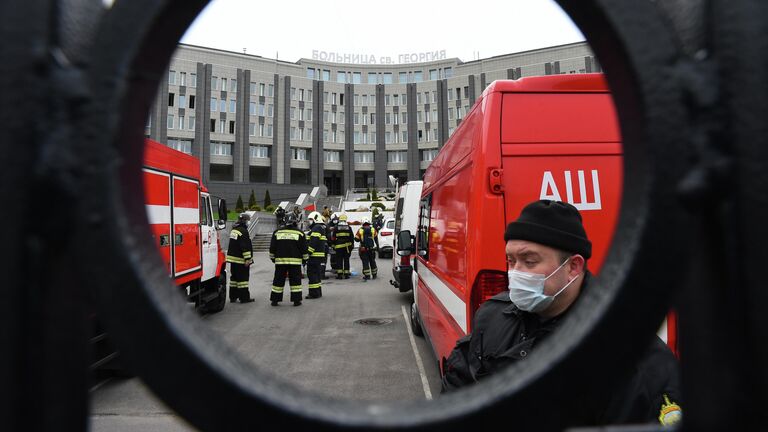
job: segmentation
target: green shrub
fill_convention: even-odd
[[[270,204],[264,208],[264,211],[271,213],[273,213],[276,207],[275,206]]]
[[[370,194],[371,198],[372,201],[376,201],[379,200],[378,194],[376,189],[372,189]]]
[[[269,207],[271,204],[271,199],[270,194],[268,188],[265,192],[264,205],[265,208]]]
[[[379,202],[376,202],[371,204],[371,208],[378,208],[382,210],[386,209],[384,204]]]
[[[366,199],[364,200],[368,201],[371,201],[371,194],[369,191],[366,195]]]
[[[252,190],[249,198],[248,207],[250,209],[256,205],[256,200],[255,195],[253,189]]]
[[[396,195],[395,193],[390,193],[386,195],[388,196],[387,197],[391,199],[394,199]]]
[[[250,206],[249,205],[249,210],[254,211],[261,211],[261,206],[257,205],[258,204],[254,204]]]
[[[242,213],[244,209],[244,206],[242,198],[239,194],[238,197],[235,207],[235,211],[239,213]]]

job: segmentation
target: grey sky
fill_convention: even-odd
[[[303,57],[311,59],[313,50],[350,54],[389,56],[394,60],[401,54],[445,50],[447,57],[458,57],[465,62],[476,58],[477,53],[481,58],[585,40],[570,19],[552,0],[484,0],[468,3],[451,3],[427,1],[394,2],[368,1],[354,2],[335,0],[258,1],[250,0],[213,0],[181,39],[184,43],[240,52],[245,48],[247,53],[273,58],[279,53],[279,59],[293,62]]]

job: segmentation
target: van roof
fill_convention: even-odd
[[[608,87],[603,74],[599,73],[589,73],[587,74],[566,74],[543,76],[526,77],[515,80],[498,80],[491,83],[482,94],[483,97],[495,92],[534,92],[538,93],[547,92],[555,92],[559,93],[568,92],[605,92],[610,91]]]

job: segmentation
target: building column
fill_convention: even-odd
[[[210,121],[211,113],[210,109],[211,91],[210,87],[212,72],[212,64],[197,63],[197,85],[198,103],[196,109],[196,113],[197,119],[195,131],[196,138],[193,144],[193,154],[197,156],[201,162],[201,176],[204,183],[210,182],[210,136],[211,132],[210,127]]]
[[[250,70],[237,69],[237,75],[238,85],[237,90],[236,127],[235,146],[241,156],[240,164],[238,165],[233,151],[233,162],[235,170],[234,176],[235,182],[250,183],[250,154],[249,131],[249,114],[250,90],[249,92],[251,74]]]
[[[438,126],[438,130],[439,134],[438,138],[439,148],[441,148],[449,138],[448,133],[447,102],[447,80],[445,79],[437,81],[437,92],[438,96],[437,103],[437,107],[439,115]]]
[[[418,130],[417,117],[416,113],[417,109],[416,98],[417,88],[415,83],[407,84],[406,90],[407,94],[408,142],[407,162],[408,172],[407,176],[409,180],[420,180],[420,154],[418,146]]]
[[[161,80],[156,99],[156,101],[150,112],[150,139],[167,145],[167,127],[168,105],[168,95],[169,91],[168,78],[168,74],[166,71],[165,79]]]
[[[312,122],[313,126],[311,159],[310,163],[311,177],[311,182],[315,185],[320,185],[324,184],[324,146],[322,140],[323,127],[322,118],[322,101],[323,85],[322,81],[314,80],[312,86],[314,95],[312,103],[313,115]]]
[[[349,189],[354,188],[355,177],[354,162],[354,122],[353,118],[354,112],[354,86],[351,84],[345,84],[344,95],[346,101],[345,112],[345,148],[343,156],[343,164],[344,188]]]
[[[270,156],[271,173],[270,182],[273,183],[281,183],[283,178],[281,174],[280,165],[284,158],[283,149],[279,144],[280,131],[279,127],[281,123],[280,118],[280,109],[279,109],[282,98],[280,98],[280,80],[278,74],[274,74],[274,86],[273,101],[274,105],[273,118],[273,129],[272,146]]]
[[[283,116],[282,116],[284,124],[283,131],[283,140],[280,145],[283,149],[283,179],[282,183],[287,184],[291,184],[291,164],[292,154],[290,144],[290,128],[291,124],[290,119],[290,107],[291,101],[290,97],[291,77],[286,75],[283,79]]]
[[[374,165],[375,169],[374,176],[374,185],[377,187],[386,187],[388,183],[387,180],[387,157],[385,137],[385,112],[386,108],[384,103],[385,89],[384,84],[376,84],[376,141],[377,139]]]

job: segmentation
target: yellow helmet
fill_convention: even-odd
[[[346,214],[343,214],[338,217],[339,219],[339,221],[344,221],[345,223],[348,219],[348,218]]]

